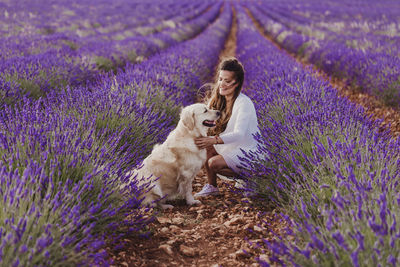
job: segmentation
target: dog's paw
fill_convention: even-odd
[[[167,204],[160,204],[160,207],[164,210],[168,209],[172,209],[175,207],[173,205]]]
[[[194,199],[191,201],[187,201],[187,204],[190,205],[200,205],[203,203],[199,200],[194,200]]]

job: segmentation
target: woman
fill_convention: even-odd
[[[258,125],[256,113],[254,105],[249,97],[240,92],[244,81],[244,70],[242,64],[235,58],[229,58],[224,60],[220,64],[217,79],[211,92],[211,96],[206,100],[208,107],[221,111],[221,116],[216,125],[208,134],[212,136],[196,138],[194,143],[200,148],[206,148],[207,152],[207,159],[205,166],[207,174],[208,182],[199,193],[195,194],[195,197],[199,197],[220,194],[217,185],[217,174],[221,174],[225,176],[233,177],[238,175],[240,168],[240,157],[244,156],[242,150],[247,152],[256,149],[257,143],[253,136],[258,130]]]

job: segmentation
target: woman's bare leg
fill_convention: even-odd
[[[219,155],[218,154],[214,148],[215,147],[209,147],[211,148],[207,148],[207,159],[205,165],[208,181],[208,183],[214,186],[217,186],[216,179],[216,173],[210,168],[209,163],[209,159],[217,155]]]
[[[230,169],[222,156],[217,154],[218,155],[216,155],[212,157],[207,161],[209,170],[213,175],[212,177],[208,177],[209,179],[209,183],[217,187],[216,180],[216,174],[221,174],[225,176],[235,176],[235,171],[234,173],[232,169]]]
[[[232,177],[236,175],[238,175],[230,168],[225,168],[218,170],[217,173],[228,177]]]
[[[230,177],[234,176],[237,174],[230,168],[229,168],[223,157],[217,153],[213,146],[212,147],[207,149],[207,159],[205,165],[208,181],[208,183],[216,187],[217,187],[217,174],[219,174]]]

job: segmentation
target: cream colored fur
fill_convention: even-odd
[[[166,200],[174,199],[178,197],[183,197],[188,205],[201,204],[199,200],[194,199],[192,193],[192,183],[195,176],[200,170],[206,159],[206,150],[198,148],[194,142],[194,138],[207,135],[208,126],[203,125],[203,121],[207,120],[216,121],[219,117],[219,112],[215,110],[210,110],[203,104],[194,104],[184,108],[181,112],[180,116],[180,120],[177,126],[168,136],[164,143],[155,145],[150,155],[144,160],[141,168],[136,170],[129,174],[130,179],[139,179],[141,184],[146,183],[146,177],[150,177],[150,183],[153,188],[145,194],[143,204],[154,206],[157,204],[163,208],[173,208],[172,205],[165,204]],[[159,198],[164,198],[160,201],[155,203]]]

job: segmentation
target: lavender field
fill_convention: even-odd
[[[315,65],[322,70],[332,76],[342,80],[356,90],[368,93],[377,97],[387,104],[398,108],[400,104],[400,76],[399,25],[400,21],[399,14],[400,3],[396,1],[350,1],[343,0],[339,1],[315,1],[309,0],[300,2],[296,1],[263,1],[253,5],[248,5],[248,9],[262,26],[265,32],[281,46],[288,51]]]
[[[337,90],[287,53],[293,53],[330,75],[347,83],[352,89],[368,93],[395,107],[400,104],[400,4],[396,1],[289,1],[190,1],[66,0],[6,1],[0,2],[0,266],[107,266],[113,263],[105,247],[123,248],[125,237],[150,235],[147,226],[154,218],[154,214],[141,204],[140,194],[147,189],[134,182],[129,183],[130,194],[122,194],[118,188],[127,181],[125,174],[141,163],[156,143],[163,142],[178,121],[181,108],[197,101],[203,84],[211,81],[233,24],[237,25],[236,55],[246,69],[244,92],[255,102],[260,129],[258,150],[242,159],[246,167],[241,175],[249,181],[247,189],[256,192],[255,205],[261,209],[273,202],[289,226],[283,236],[265,237],[257,259],[260,265],[329,266],[396,266],[400,263],[399,190],[400,141],[379,128],[379,121],[372,121],[361,107],[340,96]],[[257,30],[255,22],[262,26],[263,32]],[[273,43],[262,35],[267,34]]]

